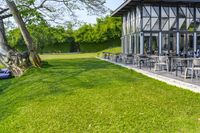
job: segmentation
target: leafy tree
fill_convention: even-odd
[[[98,18],[97,20],[97,24],[93,25],[89,24],[85,24],[77,30],[74,33],[74,35],[76,42],[83,43],[87,42],[88,43],[95,43],[104,42],[112,39],[116,39],[120,37],[121,35],[121,18],[113,18],[108,16],[104,18]]]
[[[21,0],[15,0],[15,2],[12,0],[0,0],[1,4],[0,9],[0,62],[7,67],[9,67],[14,75],[18,76],[22,75],[27,68],[32,65],[39,67],[41,66],[41,60],[37,53],[34,42],[35,42],[27,28],[26,21],[30,24],[41,24],[39,23],[45,24],[47,20],[51,19],[52,20],[59,18],[59,14],[63,13],[67,13],[71,16],[75,16],[74,11],[78,10],[82,10],[86,9],[90,13],[94,13],[99,11],[101,13],[106,11],[106,8],[102,5],[106,2],[103,0],[79,0],[75,2],[72,0],[64,0],[60,1],[56,0],[25,0],[27,1]],[[27,52],[26,54],[18,52],[17,50],[10,47],[7,41],[5,32],[4,23],[4,19],[12,15],[16,23],[19,28],[27,48]],[[62,37],[54,35],[55,39],[60,39],[63,43]],[[54,30],[49,33],[53,34]]]

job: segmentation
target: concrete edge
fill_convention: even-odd
[[[196,93],[200,93],[200,86],[189,83],[184,82],[176,79],[174,79],[167,77],[163,76],[153,73],[142,70],[137,68],[133,68],[133,67],[118,63],[105,59],[104,59],[97,57],[96,58],[101,60],[104,61],[109,62],[116,65],[129,69],[133,70],[144,75],[154,79],[158,80],[162,82],[164,82],[170,85],[178,87],[184,89],[189,90]]]

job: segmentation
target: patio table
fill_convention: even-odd
[[[178,68],[182,69],[181,70],[181,74],[183,72],[183,68],[184,68],[188,67],[192,65],[192,62],[194,58],[188,58],[174,57],[176,58],[172,58],[171,61],[171,66],[172,70],[173,70],[175,66],[176,76],[178,76]]]

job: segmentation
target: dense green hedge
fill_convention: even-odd
[[[115,40],[109,40],[109,41],[97,44],[94,43],[92,44],[93,43],[85,44],[80,45],[81,52],[98,52],[109,48],[116,47],[120,46],[120,42],[121,43],[119,39]]]
[[[103,50],[115,47],[119,47],[120,45],[120,40],[111,40],[106,42],[105,42],[97,44],[98,43],[96,43],[80,44],[80,52],[86,53],[95,52],[103,51]],[[71,47],[73,46],[69,44],[62,44],[58,45],[54,46],[54,45],[45,47],[41,50],[40,48],[38,51],[40,53],[67,53],[71,52]]]
[[[75,30],[70,22],[69,25],[68,23],[67,28],[61,26],[53,27],[49,25],[45,24],[40,24],[36,25],[36,24],[27,25],[29,31],[33,39],[35,46],[39,53],[57,53],[80,52],[96,52],[101,51],[105,49],[113,47],[120,46],[121,26],[121,19],[119,18],[114,18],[106,16],[108,17],[105,18],[97,19],[97,23],[93,25],[89,24],[83,24],[80,28]],[[22,36],[19,29],[17,28],[11,30],[7,32],[9,44],[13,47],[20,51],[22,51],[26,50],[26,46]]]

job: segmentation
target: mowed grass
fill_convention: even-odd
[[[39,56],[43,59],[41,60],[53,60],[68,59],[80,59],[89,58],[93,58],[97,56],[97,53],[82,53],[78,54],[74,53],[75,54],[71,53],[73,54],[43,54]]]
[[[46,55],[41,58],[49,59],[47,65],[40,69],[31,69],[22,77],[13,79],[0,81],[0,132],[5,133],[65,133],[81,133],[92,132],[107,133],[118,132],[122,133],[143,132],[150,132],[154,133],[163,132],[181,132],[191,133],[200,131],[200,94],[193,93],[189,91],[183,90],[152,79],[130,70],[93,58],[93,54],[84,59],[85,55],[63,55],[63,57],[58,59],[58,56],[50,55]]]

